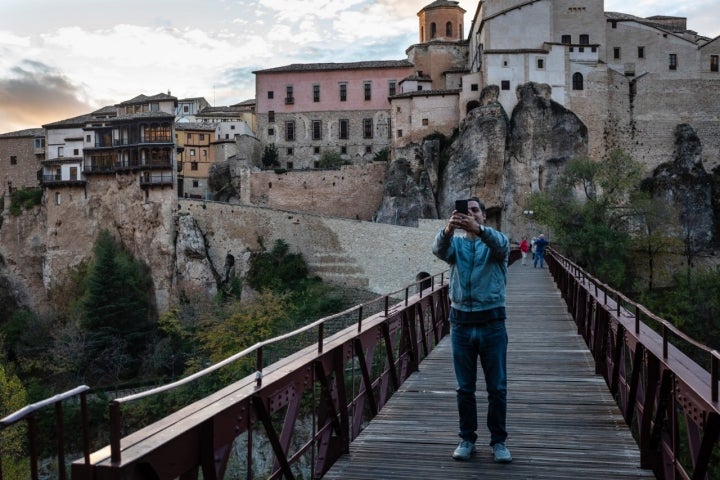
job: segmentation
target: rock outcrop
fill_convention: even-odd
[[[550,86],[528,83],[517,88],[518,103],[510,119],[498,101],[499,89],[496,85],[487,87],[481,92],[479,106],[469,112],[461,124],[458,134],[446,152],[438,148],[438,139],[427,139],[416,151],[416,159],[397,158],[391,166],[385,189],[383,203],[376,217],[377,222],[414,226],[420,218],[446,218],[452,211],[455,199],[478,195],[483,201],[487,209],[489,224],[513,234],[514,227],[522,221],[521,205],[529,194],[550,187],[569,159],[587,155],[588,138],[587,129],[577,115],[550,99]]]
[[[702,145],[695,130],[689,124],[678,124],[675,130],[675,148],[673,161],[661,164],[653,171],[653,176],[643,182],[642,187],[651,193],[653,198],[663,200],[672,207],[668,213],[677,212],[683,238],[687,246],[696,252],[706,247],[712,242],[716,231],[713,204],[713,183],[711,175],[706,172],[702,162]]]

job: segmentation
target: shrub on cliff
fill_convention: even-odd
[[[40,205],[42,200],[43,190],[38,188],[28,188],[26,189],[19,189],[12,192],[10,196],[11,198],[10,213],[16,216],[20,215],[23,209],[28,210],[35,206]]]

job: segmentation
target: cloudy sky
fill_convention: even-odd
[[[177,98],[204,97],[213,105],[229,105],[254,97],[254,71],[293,63],[340,62],[405,58],[405,48],[418,41],[417,12],[433,0],[35,0],[0,0],[0,133],[29,128],[87,113],[103,106],[115,104],[142,94],[152,95],[168,91]],[[642,16],[675,15],[688,17],[688,28],[710,37],[720,35],[720,2],[716,0],[634,0],[605,0],[605,9]],[[478,0],[460,0],[458,4],[466,10],[465,23],[469,26]]]

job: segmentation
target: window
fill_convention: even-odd
[[[77,149],[73,149],[73,156],[77,157],[78,155],[79,157],[79,149],[75,148]]]
[[[562,35],[561,38],[561,43],[564,44],[568,44],[572,43],[571,40],[571,35]]]
[[[368,139],[373,138],[373,120],[369,118],[365,118],[364,120],[363,118],[363,138],[364,138]]]
[[[620,51],[620,47],[614,47],[613,50],[613,58],[615,59],[619,59],[621,58]]]
[[[274,97],[274,91],[268,91],[267,94],[267,98],[269,99],[273,99]]]
[[[270,110],[269,112],[268,110],[268,122],[270,123],[274,123],[275,121],[275,111]]]
[[[186,142],[191,142],[192,140],[192,135],[191,133],[187,133],[186,136]]]
[[[201,152],[202,156],[205,158],[207,158],[207,151],[206,149],[202,149]]]
[[[390,80],[388,83],[388,92],[389,96],[393,96],[396,95],[396,85],[397,85],[395,80]]]
[[[672,53],[670,54],[669,55],[669,69],[672,70],[676,70],[677,68],[677,54]]]
[[[403,136],[403,131],[402,129],[398,129],[397,132],[397,137],[399,138]]]
[[[638,46],[637,49],[637,57],[639,58],[643,58],[645,57],[644,52],[644,46]]]
[[[320,167],[320,162],[315,160],[313,164],[315,169],[319,169]]]
[[[12,165],[16,165],[17,163],[17,156],[11,156],[10,159],[10,164]]]
[[[423,90],[423,86],[422,85],[418,85],[417,87],[417,91],[421,91]]]
[[[340,101],[344,102],[345,101],[347,100],[347,83],[340,83],[339,86],[339,91]]]
[[[429,125],[429,121],[428,118],[423,118],[422,120],[422,124],[423,126],[427,126]]]
[[[718,72],[719,70],[719,60],[720,56],[718,55],[710,55],[710,71],[713,72]]]
[[[192,183],[192,187],[195,188],[199,188],[199,181],[197,180],[193,180]]]
[[[318,140],[322,139],[322,124],[321,120],[313,120],[312,123],[312,139],[314,140]]]
[[[185,113],[189,113],[189,107],[188,105],[184,105],[183,108],[183,112]]]
[[[45,144],[45,139],[43,138],[37,138],[35,139],[34,140],[34,145],[35,149],[37,149],[44,148]],[[87,139],[88,143],[90,141],[90,137],[88,134]]]
[[[192,157],[193,157],[197,154],[196,153],[195,149],[190,149],[189,151],[189,155]]]
[[[339,138],[342,139],[348,139],[349,135],[349,120],[345,119],[341,119],[339,122]]]
[[[446,36],[448,37],[452,37],[452,24],[451,22],[447,22],[446,25]]]
[[[92,137],[89,133],[87,136],[86,134],[86,141],[87,143],[91,143],[92,141]]]
[[[370,145],[366,145],[365,148],[365,153],[370,154],[368,153],[372,153],[372,146]]]
[[[274,136],[274,128],[268,128],[268,136]]]
[[[316,146],[313,149],[314,154],[320,154],[320,147]]]
[[[294,104],[293,87],[292,85],[287,85],[286,88],[286,94],[285,103],[288,104]]]
[[[543,69],[544,67],[544,59],[542,58],[537,58],[537,69]]]
[[[64,148],[63,146],[59,146],[57,149],[57,155],[60,159],[60,157],[64,157]]]
[[[342,146],[341,149],[341,154],[347,154],[347,146]]]
[[[199,134],[199,139],[200,141],[204,141],[205,139],[205,134]]]
[[[479,89],[479,85],[477,84],[471,84],[471,91],[478,91]]]
[[[582,45],[589,45],[589,35],[587,34],[581,34],[579,37],[579,43]]]
[[[235,125],[231,125],[230,128],[232,130],[233,130],[237,127]]]
[[[367,81],[365,82],[364,83],[364,99],[367,101],[371,100],[371,86],[372,88],[371,82]]]
[[[61,203],[61,194],[58,192],[56,192],[55,195],[55,203],[56,205],[60,205]]]
[[[287,170],[291,170],[295,167],[294,166],[293,162],[287,162],[286,165]],[[292,153],[289,153],[289,155],[292,155]]]
[[[435,22],[431,23],[431,38],[435,38],[436,36],[436,32],[437,28]]]
[[[584,89],[583,82],[583,77],[581,73],[577,72],[573,74],[572,81],[572,86],[573,90],[582,90]]]
[[[285,122],[285,140],[288,141],[294,141],[295,139],[295,122],[293,121],[289,121]]]
[[[313,87],[313,101],[315,102],[319,102],[320,100],[320,85],[318,84],[314,84]]]
[[[510,81],[508,80],[502,80],[501,83],[501,89],[504,90],[510,90]]]

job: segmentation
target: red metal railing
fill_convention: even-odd
[[[55,411],[55,432],[57,439],[57,464],[58,478],[62,480],[66,479],[65,458],[65,450],[63,412],[63,402],[78,397],[80,401],[80,416],[84,458],[78,462],[90,465],[90,451],[88,433],[88,421],[86,397],[89,387],[85,386],[80,386],[73,389],[25,407],[7,416],[0,421],[0,432],[12,426],[24,421],[27,426],[29,458],[31,479],[35,480],[39,479],[38,464],[36,416],[43,409],[53,406]],[[2,465],[0,461],[0,480],[3,480]]]
[[[589,275],[571,261],[552,251],[548,256],[549,268],[568,306],[569,311],[595,359],[596,372],[604,377],[640,447],[642,468],[651,468],[658,479],[710,479],[711,456],[720,454],[720,406],[718,402],[718,387],[720,359],[718,352],[687,336],[670,323]],[[680,347],[697,358],[707,358],[710,372],[690,358]]]
[[[192,478],[216,479],[227,478],[320,478],[341,455],[348,451],[350,443],[385,404],[392,395],[449,330],[447,322],[448,300],[444,274],[420,280],[404,289],[322,319],[285,335],[259,343],[211,367],[172,384],[112,401],[110,405],[110,446],[92,454],[90,464],[79,460],[72,464],[72,478],[114,479],[153,478],[165,479]],[[131,402],[152,397],[188,384],[240,359],[254,356],[257,372],[152,424],[124,436],[123,411]],[[312,344],[271,364],[264,357],[264,352],[276,343],[310,333],[314,339]],[[272,452],[271,468],[261,472],[256,464],[260,440],[267,442]],[[244,456],[235,454],[233,461],[244,457],[243,473],[227,473],[231,452],[245,450]],[[328,336],[326,331],[341,316],[354,318],[353,323]],[[377,313],[365,316],[363,312],[375,305]],[[300,428],[299,423],[309,422],[312,428]],[[410,288],[418,288],[418,293],[411,295]]]

